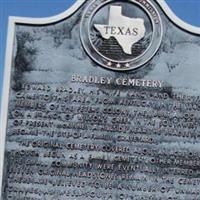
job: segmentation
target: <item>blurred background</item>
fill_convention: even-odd
[[[10,16],[33,17],[46,17],[59,14],[64,11],[72,5],[77,0],[0,0],[0,102],[1,104],[2,92],[2,87],[4,67],[5,54],[6,40],[7,31],[8,17]],[[200,0],[165,0],[177,16],[186,22],[195,26],[200,27]]]

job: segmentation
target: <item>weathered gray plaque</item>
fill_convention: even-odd
[[[18,18],[14,17],[10,18],[7,53],[6,59],[1,131],[1,192],[2,200],[147,200],[200,200],[200,38],[200,29],[186,24],[176,17],[163,0],[79,0],[69,10],[55,17],[40,19]]]

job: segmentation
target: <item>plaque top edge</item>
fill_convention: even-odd
[[[48,17],[40,18],[31,18],[27,17],[11,16],[9,18],[9,23],[14,23],[12,24],[20,23],[27,24],[44,25],[54,23],[64,19],[69,16],[76,12],[87,0],[77,0],[70,8],[63,12],[57,15],[52,16]],[[179,27],[186,31],[190,32],[191,33],[200,35],[200,27],[194,26],[184,21],[177,16],[168,5],[165,0],[156,0],[157,4],[160,6],[163,11],[170,19],[173,22]]]

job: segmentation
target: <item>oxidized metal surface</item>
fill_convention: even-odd
[[[73,15],[56,23],[45,25],[33,25],[18,22],[15,26],[15,38],[13,49],[10,92],[9,97],[2,193],[2,200],[65,200],[81,200],[85,199],[116,200],[200,200],[200,95],[199,64],[200,42],[199,35],[190,33],[180,28],[170,21],[155,1],[141,1],[110,1],[105,5],[97,0],[98,11],[93,8],[91,20],[86,31],[96,31],[99,38],[105,47],[111,45],[110,54],[106,52],[104,46],[99,47],[92,38],[87,44],[80,37],[80,30],[87,12],[91,5],[92,1],[86,1]],[[125,34],[132,41],[137,43],[134,37],[134,26],[140,35],[139,40],[143,40],[147,32],[153,32],[152,20],[143,7],[140,2],[147,2],[155,8],[163,27],[163,35],[161,45],[158,38],[154,45],[160,47],[156,53],[152,48],[152,44],[147,42],[149,49],[154,57],[139,68],[131,62],[137,58],[139,54],[146,55],[141,48],[138,55],[134,54],[126,42],[122,42]],[[109,67],[99,64],[103,59],[110,59]],[[129,9],[138,9],[138,14],[129,14]],[[107,16],[118,16],[118,21],[109,20]],[[127,64],[127,60],[132,60],[126,69],[121,68],[123,63]],[[119,64],[118,69],[112,68],[113,62]],[[85,45],[91,48],[91,52],[86,52]],[[119,24],[127,17],[127,24]],[[115,56],[117,51],[121,51],[119,57]],[[113,44],[117,46],[117,50],[113,48]],[[101,61],[94,61],[100,57]],[[120,43],[123,47],[119,50]]]

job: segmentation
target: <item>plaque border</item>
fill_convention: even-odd
[[[13,47],[15,39],[15,24],[40,25],[46,25],[50,24],[55,23],[69,17],[79,9],[87,0],[77,0],[70,8],[63,12],[57,15],[49,17],[41,18],[36,18],[18,17],[10,16],[8,22],[8,29],[6,47],[6,52],[4,66],[4,71],[2,93],[2,97],[0,115],[0,171],[0,200],[2,195],[3,173],[4,158],[5,150],[5,144],[7,124],[9,97],[10,88],[11,72],[13,54],[14,50]],[[200,35],[200,27],[194,26],[189,24],[181,19],[175,14],[164,0],[155,0],[155,1],[164,13],[170,20],[173,23],[180,28],[184,30],[193,34]]]

